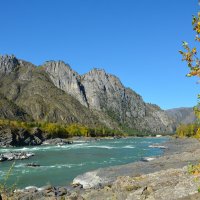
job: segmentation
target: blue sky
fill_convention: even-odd
[[[42,64],[47,60],[62,60],[70,64],[73,69],[81,74],[85,73],[95,67],[99,68],[103,68],[108,72],[114,74],[119,77],[124,85],[131,88],[141,95],[146,102],[158,104],[163,109],[194,106],[197,102],[197,95],[199,91],[199,85],[196,83],[197,79],[193,78],[186,78],[185,75],[188,71],[186,64],[181,61],[181,57],[178,52],[181,48],[181,43],[183,40],[188,41],[190,45],[200,46],[193,41],[194,35],[191,24],[192,15],[197,13],[199,8],[197,0],[27,0],[0,0],[1,9],[0,16],[1,21],[0,38],[0,54],[14,54],[18,57],[38,65]]]

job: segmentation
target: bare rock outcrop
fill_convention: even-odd
[[[82,105],[87,106],[88,106],[87,102],[83,85],[81,84],[80,77],[74,70],[72,70],[70,66],[61,61],[55,62],[57,61],[49,61],[44,64],[45,69],[48,74],[55,85],[57,87],[76,98]]]
[[[22,128],[1,127],[0,127],[0,147],[17,146],[29,146],[40,145],[45,139],[43,135],[41,130],[39,128],[35,128],[31,131],[33,132],[28,132],[28,131]]]
[[[4,56],[0,55],[0,73],[3,74],[8,74],[12,72],[17,66],[19,63],[17,59],[14,55],[8,56],[10,55],[6,55]]]

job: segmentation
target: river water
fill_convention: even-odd
[[[100,168],[117,165],[125,164],[141,160],[141,158],[162,155],[163,151],[161,149],[148,147],[151,145],[157,143],[159,144],[167,141],[168,137],[164,137],[160,138],[131,138],[94,141],[90,142],[80,141],[75,142],[74,144],[62,146],[38,146],[34,147],[12,148],[0,148],[0,153],[15,151],[34,152],[36,155],[27,160],[16,161],[7,182],[10,185],[16,183],[18,188],[22,188],[28,186],[35,186],[40,187],[49,184],[61,186],[71,183],[76,176],[85,172]],[[2,183],[13,161],[8,161],[0,163],[0,180]],[[40,165],[40,167],[27,167],[26,163],[35,163]]]

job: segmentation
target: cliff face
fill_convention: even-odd
[[[142,97],[129,88],[124,87],[120,80],[116,76],[108,74],[103,70],[95,69],[82,76],[81,75],[82,85],[84,86],[88,103],[91,108],[100,110],[106,113],[113,118],[119,123],[123,125],[131,128],[135,128],[141,130],[150,130],[153,132],[171,132],[173,127],[170,127],[171,120],[166,114],[166,113],[159,108],[151,104],[147,104],[143,101]]]
[[[62,62],[49,62],[44,65],[46,70],[49,75],[55,86],[66,92],[70,94],[74,97],[83,105],[89,107],[89,109],[96,110],[104,113],[109,116],[120,125],[141,130],[147,130],[153,132],[172,132],[173,128],[171,125],[172,122],[169,116],[163,111],[159,108],[151,104],[147,104],[143,101],[142,97],[129,88],[124,87],[120,80],[115,76],[107,73],[103,70],[99,69],[94,69],[87,73],[81,76],[70,68],[70,67]]]
[[[84,87],[82,85],[80,81],[80,77],[76,72],[72,70],[70,66],[61,61],[56,62],[52,61],[53,62],[46,62],[44,65],[44,67],[46,71],[50,77],[55,86],[59,88],[69,94],[76,98],[81,104],[87,107],[88,106],[87,101],[85,95]]]
[[[81,76],[76,72],[72,70],[70,66],[61,61],[56,62],[52,61],[46,62],[42,67],[38,68],[32,64],[18,59],[13,56],[0,56],[0,76],[2,76],[0,80],[0,94],[21,109],[31,118],[35,120],[44,120],[48,121],[69,123],[73,122],[87,124],[99,124],[107,126],[111,128],[118,128],[123,127],[160,133],[161,132],[172,132],[172,122],[169,116],[157,106],[151,104],[147,104],[143,101],[142,97],[129,88],[124,87],[120,80],[116,76],[108,74],[103,70],[95,69]]]

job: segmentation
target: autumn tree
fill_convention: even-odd
[[[191,48],[188,43],[184,41],[182,44],[184,51],[179,51],[182,56],[182,60],[186,62],[189,69],[189,73],[185,76],[189,77],[192,77],[197,76],[195,77],[200,77],[200,60],[197,55],[197,51],[196,47]],[[194,30],[196,35],[195,37],[195,41],[200,42],[200,13],[199,11],[197,16],[193,16],[192,22],[193,30]],[[194,110],[196,115],[200,120],[200,94],[198,94],[198,102],[197,106],[194,107]]]

